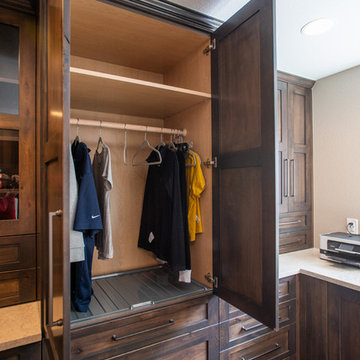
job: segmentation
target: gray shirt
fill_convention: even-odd
[[[94,178],[103,225],[103,230],[95,235],[95,244],[98,251],[98,258],[104,260],[113,258],[113,249],[111,225],[110,206],[110,192],[113,186],[112,178],[110,148],[105,144],[103,144],[101,153],[96,150],[93,160],[93,172]]]

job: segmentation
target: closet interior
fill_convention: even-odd
[[[71,140],[77,135],[91,149],[90,156],[92,160],[100,135],[111,150],[111,158],[113,185],[111,192],[111,218],[114,255],[112,259],[99,260],[95,248],[92,266],[94,294],[87,313],[71,312],[72,326],[75,327],[84,320],[96,319],[104,315],[126,311],[208,291],[210,286],[204,276],[212,271],[212,169],[205,166],[205,161],[211,158],[211,76],[210,56],[203,52],[210,42],[210,36],[95,0],[71,0],[71,60],[70,64],[71,86]],[[169,283],[166,270],[160,266],[153,253],[137,247],[148,166],[132,166],[131,161],[134,154],[144,140],[144,132],[126,130],[126,152],[124,152],[125,132],[122,125],[110,127],[109,123],[145,126],[147,139],[153,147],[160,144],[161,135],[152,128],[186,130],[185,142],[193,144],[193,148],[200,157],[206,184],[200,200],[200,206],[203,230],[190,245],[191,256],[192,284]],[[161,137],[168,144],[170,138],[169,132]],[[86,124],[86,120],[94,122]]]

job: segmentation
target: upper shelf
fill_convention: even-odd
[[[203,101],[211,98],[211,94],[136,79],[94,71],[71,67],[71,106],[72,108],[137,116],[151,117],[156,118],[166,118]]]

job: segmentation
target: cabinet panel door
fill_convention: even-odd
[[[279,191],[278,195],[279,203],[279,213],[284,213],[288,212],[289,184],[289,170],[288,147],[288,97],[287,93],[288,89],[288,83],[281,81],[277,81],[277,117],[278,154],[279,158],[278,159],[279,168],[278,181]]]
[[[356,291],[344,288],[336,285],[328,284],[328,338],[329,360],[335,360],[340,359],[344,360],[349,359],[360,359],[360,340],[359,336],[360,330],[360,293]]]
[[[9,10],[1,8],[0,15],[0,157],[0,235],[35,234],[35,96],[35,61],[36,57],[35,50],[36,33],[34,17]]]
[[[312,131],[311,108],[311,90],[296,85],[288,84],[289,118],[289,140],[290,144],[289,155],[289,211],[305,211],[311,209],[311,182],[312,160]]]
[[[277,232],[278,212],[276,155],[275,76],[274,4],[272,0],[253,0],[225,23],[215,32],[216,50],[212,52],[213,126],[213,154],[218,157],[218,167],[213,171],[214,187],[214,273],[218,278],[218,287],[214,290],[218,296],[272,328],[278,326],[277,265]]]
[[[69,188],[68,172],[69,156],[69,111],[70,107],[69,84],[69,5],[69,0],[45,0],[40,2],[39,39],[41,44],[39,57],[40,77],[40,94],[41,142],[41,185],[43,190],[41,204],[42,263],[42,282],[43,326],[49,350],[54,359],[69,359],[70,325],[69,267],[70,269],[69,256],[68,196]]]

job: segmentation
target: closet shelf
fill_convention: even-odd
[[[71,67],[71,108],[84,109],[94,111],[115,113],[127,115],[140,116],[158,118],[166,118],[182,111],[205,100],[211,99],[211,94],[141,80],[94,71]]]

